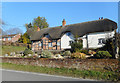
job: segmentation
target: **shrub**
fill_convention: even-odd
[[[89,55],[89,54],[88,50],[81,50],[78,52],[84,53]]]
[[[72,53],[71,58],[76,58],[83,59],[87,58],[85,56],[86,54],[78,52],[74,52],[76,53]]]
[[[63,54],[63,56],[70,56],[71,54],[71,52],[69,51],[65,51]]]
[[[71,48],[72,52],[76,52],[82,49],[83,47],[82,40],[78,40],[70,44],[72,49]]]
[[[44,58],[51,58],[53,54],[51,52],[47,50],[43,50],[41,54],[41,57]]]
[[[91,50],[90,49],[88,53],[91,54],[96,54],[96,52]]]
[[[9,51],[8,54],[7,52],[8,56],[10,55]]]
[[[111,54],[107,51],[98,51],[95,55],[96,58],[109,58],[113,56],[111,55],[109,55]]]
[[[111,39],[107,39],[109,40],[106,40],[106,42],[104,46],[100,48],[96,49],[98,50],[103,51],[105,50],[109,52],[112,56],[112,58],[115,58],[115,40]]]
[[[33,52],[29,49],[25,49],[24,54],[24,55],[33,54]]]

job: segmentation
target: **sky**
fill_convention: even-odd
[[[18,28],[22,29],[23,33],[27,30],[26,29],[24,25],[33,21],[33,19],[38,17],[38,16],[46,18],[49,25],[49,27],[61,26],[60,25],[62,24],[62,20],[65,19],[67,25],[70,24],[79,23],[89,21],[98,20],[100,16],[101,17],[110,19],[118,23],[118,2],[2,2],[2,20],[7,24],[2,28],[5,30],[12,28]]]

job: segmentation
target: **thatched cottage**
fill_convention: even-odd
[[[37,50],[35,51],[42,50],[58,50],[71,49],[70,43],[74,42],[76,34],[78,37],[79,35],[79,38],[83,40],[83,48],[99,48],[105,45],[105,43],[104,43],[106,39],[110,38],[114,38],[117,27],[117,23],[109,19],[102,19],[91,21],[80,23],[73,24],[67,25],[66,24],[65,18],[62,22],[62,26],[53,27],[42,29],[38,28],[38,31],[37,32],[33,32],[30,38],[31,38],[32,44],[32,50]],[[28,31],[29,34],[32,32]]]

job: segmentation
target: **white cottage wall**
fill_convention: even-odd
[[[88,34],[88,48],[99,48],[105,45],[105,44],[98,44],[100,38],[104,38],[104,39],[111,38],[114,36],[115,32],[114,31],[106,31],[106,32],[96,32],[96,33],[90,33]],[[87,48],[87,40],[85,38],[83,38],[83,48]],[[84,37],[84,36],[83,36]]]
[[[65,34],[61,37],[61,48],[64,49],[70,49],[71,47],[69,41],[74,41],[74,37],[73,34],[72,34],[68,36],[67,33]]]

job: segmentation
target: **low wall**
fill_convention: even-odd
[[[100,70],[107,69],[105,70],[115,71],[118,67],[118,60],[116,59],[82,59],[84,60],[76,59],[57,59],[59,60],[54,59],[50,59],[42,58],[38,59],[24,58],[2,58],[2,62],[6,62],[16,64],[30,65],[39,66],[47,67],[51,67],[55,68],[55,67],[59,68],[63,67],[68,68],[75,68],[81,70]]]

